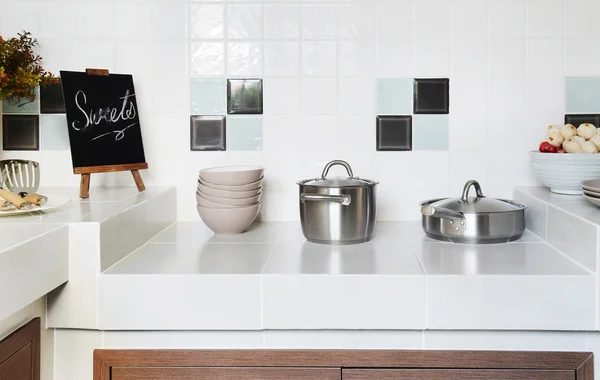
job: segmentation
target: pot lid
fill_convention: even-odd
[[[379,182],[354,177],[351,167],[347,162],[340,160],[333,160],[326,165],[320,178],[304,180],[297,183],[300,185],[307,185],[311,186],[332,188],[349,187],[364,187],[377,185]],[[330,168],[335,165],[339,165],[345,167],[349,177],[337,177],[327,178],[327,175]]]
[[[523,205],[505,200],[494,198],[488,198],[483,195],[479,183],[473,180],[469,180],[464,186],[462,197],[458,198],[448,198],[440,200],[430,205],[435,208],[439,208],[446,209],[466,214],[493,212],[503,212],[520,210],[524,208]],[[475,187],[476,193],[476,197],[469,197],[468,194],[471,186]]]

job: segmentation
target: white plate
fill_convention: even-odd
[[[598,198],[591,197],[584,194],[583,196],[590,202],[594,204],[595,205],[600,206],[600,199]]]
[[[70,202],[72,200],[66,196],[51,194],[43,194],[48,197],[47,203],[41,206],[36,206],[29,210],[23,210],[19,209],[4,211],[0,211],[0,216],[5,216],[21,214],[26,214],[34,212],[42,212],[58,208]]]

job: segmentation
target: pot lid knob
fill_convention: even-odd
[[[350,178],[354,178],[352,170],[349,164],[346,162],[342,160],[335,160],[331,161],[325,166],[321,176],[321,179],[326,179],[326,178],[331,167],[338,165],[345,167],[346,170],[349,177]]]
[[[462,194],[461,198],[461,202],[466,203],[468,203],[468,199],[469,191],[471,187],[475,187],[476,195],[477,198],[484,198],[484,196],[482,193],[481,187],[479,183],[475,180],[469,180],[465,185]]]

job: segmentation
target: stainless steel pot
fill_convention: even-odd
[[[373,235],[376,217],[376,186],[378,182],[354,177],[351,167],[347,162],[339,160],[333,160],[326,165],[320,178],[303,180],[298,182],[299,187],[300,215],[303,233],[309,242],[334,245],[355,244],[369,241]],[[339,165],[344,166],[348,174],[347,178],[336,177],[329,179],[327,177],[330,167]]]
[[[481,187],[477,181],[471,180],[466,183],[461,198],[449,198],[429,200],[421,203],[422,225],[425,232],[429,237],[439,240],[461,243],[471,243],[478,244],[510,242],[519,239],[525,230],[525,219],[524,212],[527,206],[513,201],[486,197],[482,194]],[[470,187],[475,187],[476,197],[468,198]]]

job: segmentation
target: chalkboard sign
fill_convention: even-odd
[[[97,75],[90,75],[84,72],[60,71],[61,80],[67,118],[72,160],[74,168],[97,166],[145,163],[145,158],[133,79],[131,75],[111,74],[107,76]]]
[[[81,197],[88,198],[89,173],[131,170],[141,192],[144,188],[137,169],[147,169],[144,151],[135,91],[132,75],[109,74],[107,70],[87,69],[86,72],[60,71],[61,80],[66,112],[72,161],[75,174],[82,174]]]

